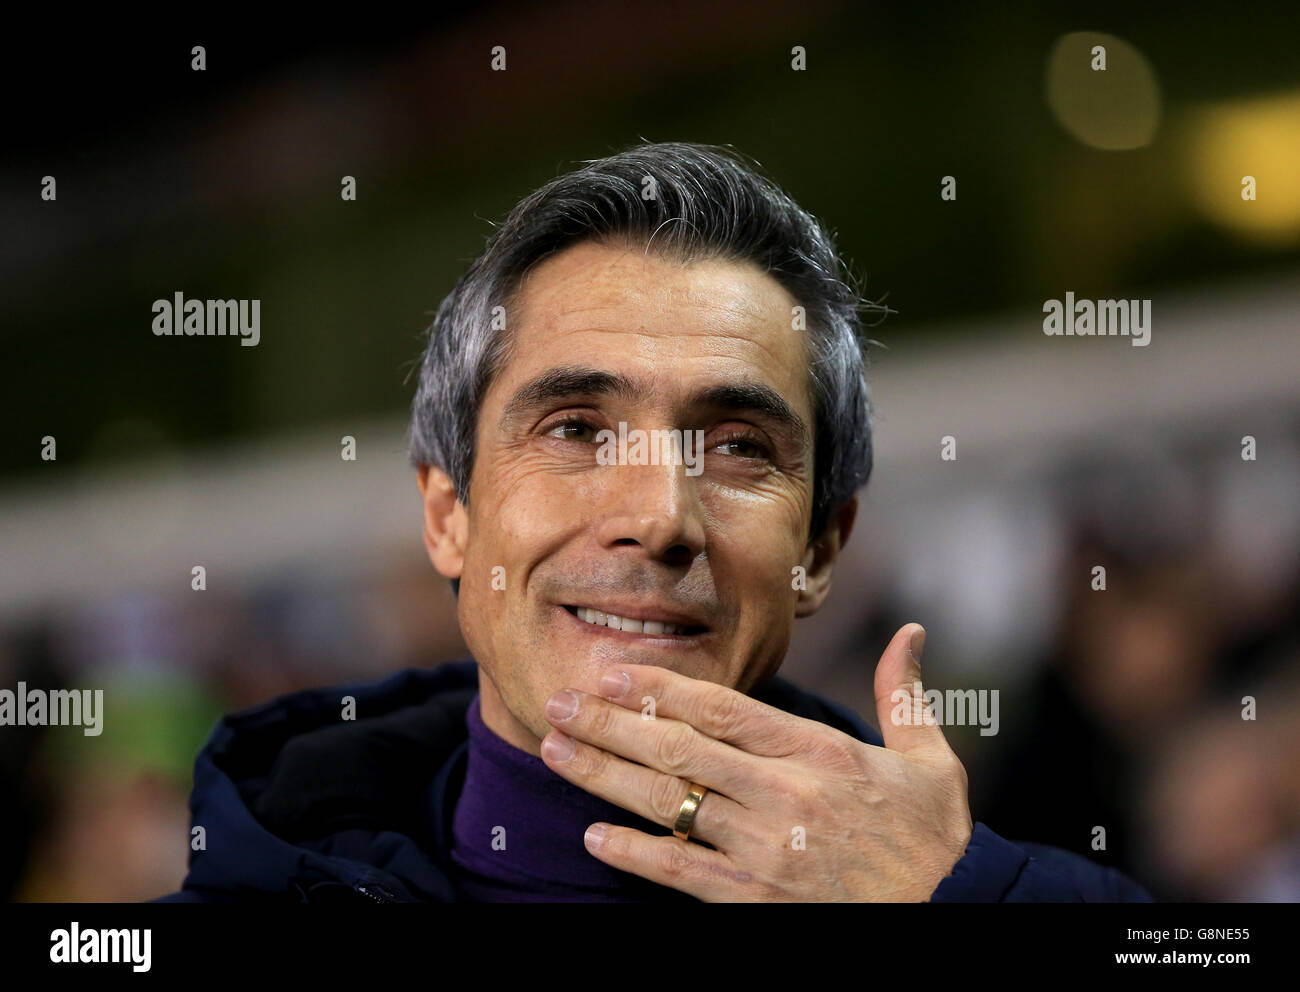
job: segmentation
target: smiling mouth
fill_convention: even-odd
[[[695,636],[707,632],[705,626],[676,624],[658,621],[633,619],[585,607],[565,604],[563,608],[578,619],[590,625],[628,633],[650,636]]]

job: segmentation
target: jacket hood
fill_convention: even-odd
[[[297,692],[222,719],[195,762],[189,871],[181,891],[162,901],[212,901],[275,897],[291,900],[455,901],[449,858],[451,818],[463,779],[468,740],[467,711],[478,691],[478,665],[471,658],[430,669],[408,669],[379,681]],[[776,676],[752,696],[790,713],[823,722],[869,743],[881,745],[880,736],[854,713]],[[355,719],[342,718],[350,696]]]

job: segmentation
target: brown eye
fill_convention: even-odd
[[[561,439],[581,442],[594,440],[595,429],[590,425],[582,421],[574,420],[567,420],[553,426],[547,433],[551,436],[557,437]]]
[[[732,449],[726,452],[736,457],[749,458],[761,458],[766,456],[766,449],[755,442],[741,438],[723,441],[716,446],[718,450]]]

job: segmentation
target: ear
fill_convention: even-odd
[[[820,609],[830,591],[833,567],[852,530],[858,507],[858,499],[855,495],[832,514],[822,535],[808,545],[802,564],[805,571],[805,588],[800,590],[796,606],[795,617],[811,616]]]
[[[422,500],[424,517],[423,538],[430,560],[437,571],[447,579],[459,579],[462,573],[468,538],[468,519],[466,510],[456,497],[453,483],[447,473],[435,466],[418,465],[417,470],[417,481]]]

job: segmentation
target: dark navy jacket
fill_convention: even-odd
[[[463,780],[468,742],[466,711],[478,690],[477,665],[470,659],[429,670],[410,669],[373,683],[298,692],[223,719],[196,760],[194,788],[190,802],[193,830],[189,869],[181,890],[158,901],[195,902],[278,899],[294,902],[360,901],[457,901],[449,855],[452,817]],[[1053,847],[1007,841],[977,822],[965,853],[934,893],[931,901],[1151,901],[1146,892],[1119,872]],[[825,723],[873,745],[883,745],[878,733],[846,708],[800,689],[778,676],[753,696],[788,712]],[[354,696],[356,720],[341,719],[344,696]]]

